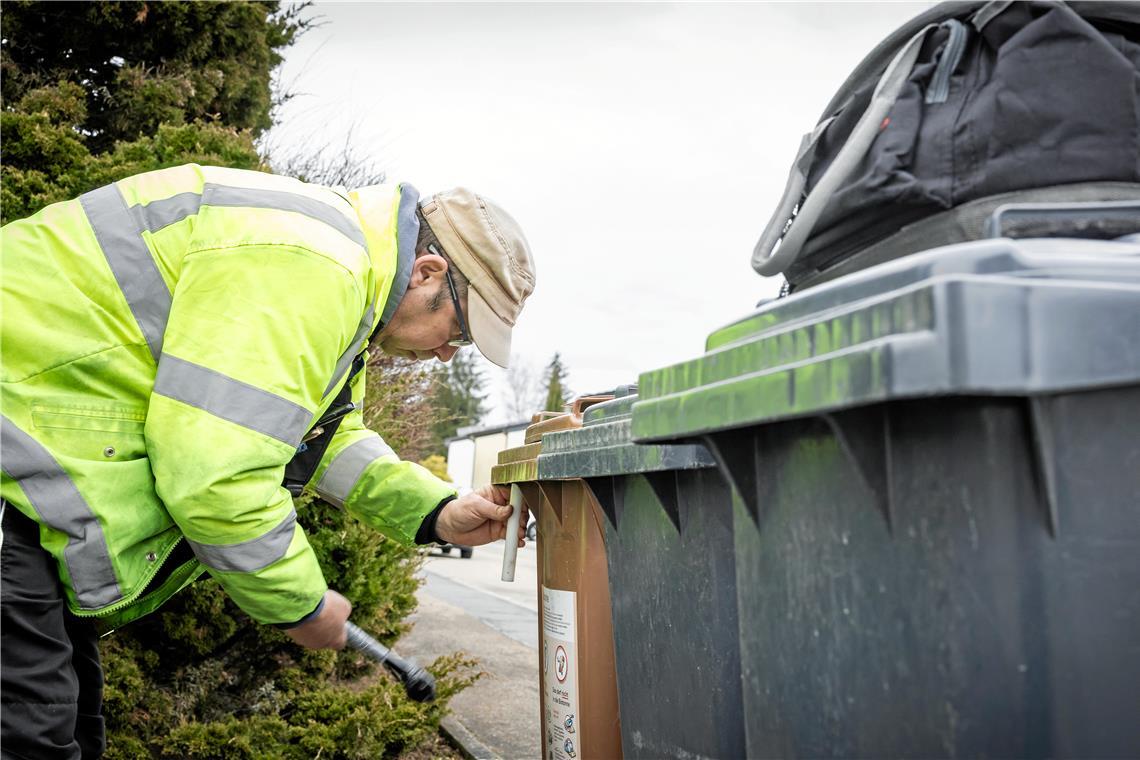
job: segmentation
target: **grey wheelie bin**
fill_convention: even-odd
[[[631,428],[638,442],[704,442],[746,506],[735,514],[735,550],[745,725],[748,757],[1130,757],[1140,748],[1140,245],[1123,241],[994,239],[950,246],[869,269],[773,303],[710,335],[704,357],[642,375]]]
[[[708,452],[700,445],[634,446],[630,439],[630,410],[637,396],[627,395],[586,409],[581,429],[546,433],[538,460],[538,482],[548,485],[561,481],[586,483],[603,514],[624,758],[698,757],[739,758],[745,753],[737,624],[731,492]]]

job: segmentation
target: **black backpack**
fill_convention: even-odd
[[[1099,202],[1108,212],[1090,219],[1079,214],[1078,236],[1112,238],[1140,230],[1140,2],[1005,2],[945,2],[920,15],[882,42],[855,70],[831,101],[814,131],[802,140],[782,201],[753,252],[753,267],[764,276],[784,272],[791,288],[807,287],[874,264],[928,248],[986,236],[986,224],[995,211],[1011,203]]]

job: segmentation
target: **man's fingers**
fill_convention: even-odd
[[[464,521],[467,525],[467,529],[473,529],[480,523],[487,520],[502,522],[509,518],[511,511],[510,505],[500,505],[478,496],[469,496],[463,510],[468,518]]]
[[[481,496],[474,500],[472,507],[474,511],[477,515],[488,519],[501,520],[505,519],[510,516],[511,508],[509,504],[498,504]]]
[[[446,505],[435,527],[440,538],[450,539],[452,543],[462,543],[475,545],[507,539],[509,522],[513,508],[506,497],[501,505],[483,495],[502,495],[510,491],[498,486],[487,486],[479,492],[472,492]],[[525,539],[528,510],[523,506],[521,510],[518,530],[520,539]],[[525,545],[525,540],[520,545]]]
[[[478,490],[479,495],[491,502],[498,504],[505,504],[509,503],[510,497],[510,487],[500,485],[490,484]]]
[[[507,540],[507,527],[505,523],[499,522],[494,522],[489,524],[491,541]],[[519,531],[517,538],[519,548],[525,547],[525,528]]]

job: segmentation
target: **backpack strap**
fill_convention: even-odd
[[[364,354],[354,357],[347,379],[324,416],[316,422],[310,432],[311,438],[306,436],[293,458],[286,466],[282,485],[295,497],[300,495],[306,485],[312,478],[332,439],[345,416],[355,410],[352,400],[352,379],[365,367]]]
[[[783,272],[796,260],[831,197],[863,159],[881,129],[882,122],[896,101],[912,70],[927,34],[937,28],[939,24],[928,24],[912,37],[896,54],[880,78],[867,108],[831,164],[810,193],[803,197],[810,157],[829,120],[820,123],[811,134],[805,136],[795,160],[781,201],[754,249],[751,266],[761,275],[770,276]],[[798,213],[791,214],[798,205]]]

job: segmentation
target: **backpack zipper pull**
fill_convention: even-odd
[[[946,102],[949,93],[950,79],[953,73],[958,66],[964,53],[967,42],[967,29],[965,24],[956,19],[947,19],[940,26],[949,30],[949,36],[939,55],[938,62],[927,89],[925,97],[925,104],[938,104]]]

